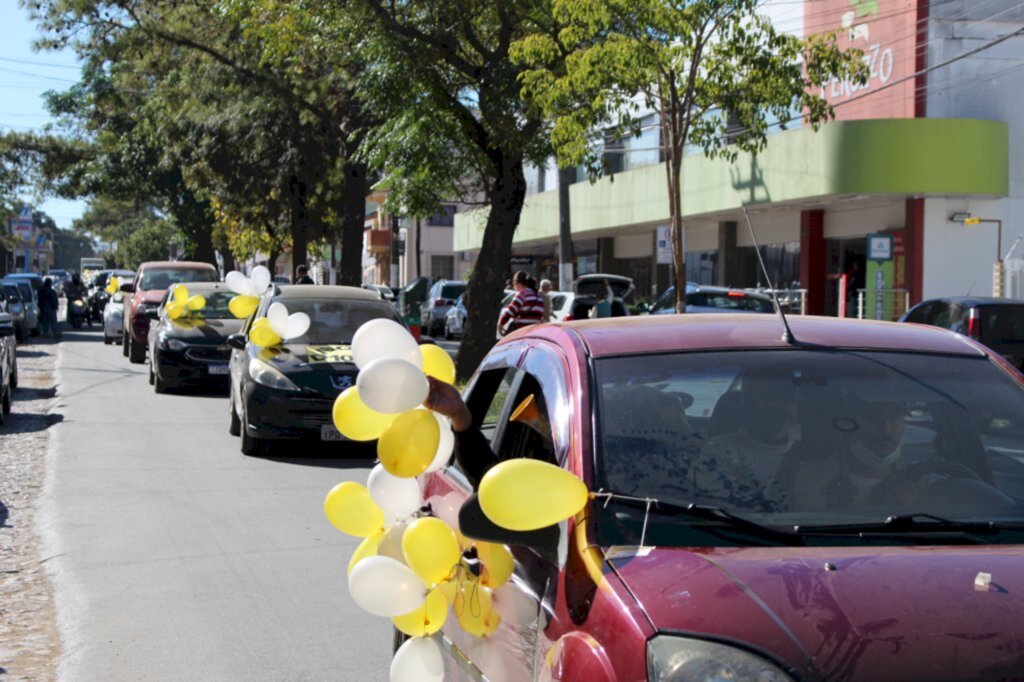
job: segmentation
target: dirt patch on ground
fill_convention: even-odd
[[[0,426],[0,680],[55,680],[60,647],[52,587],[43,565],[46,558],[40,555],[39,538],[34,529],[34,519],[38,498],[43,488],[45,463],[51,427],[62,418],[54,409],[56,391],[54,373],[58,344],[48,339],[18,346],[18,387],[15,391],[12,411],[4,425]]]

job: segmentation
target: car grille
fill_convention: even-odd
[[[186,357],[199,362],[220,363],[225,363],[229,361],[230,357],[230,348],[225,345],[221,346],[208,346],[190,347],[186,352]]]
[[[292,411],[298,421],[303,427],[311,429],[318,429],[325,425],[333,425],[332,412],[333,403],[329,401],[324,401],[322,405],[313,405],[308,403],[300,408],[293,408]]]

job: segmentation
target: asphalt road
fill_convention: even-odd
[[[391,623],[362,612],[349,597],[345,580],[347,561],[359,542],[334,530],[322,515],[322,500],[329,489],[343,480],[366,481],[372,450],[339,457],[335,450],[309,455],[294,449],[289,459],[251,459],[240,454],[237,439],[227,435],[228,399],[215,395],[156,395],[147,382],[146,365],[130,365],[118,346],[105,346],[98,331],[65,332],[57,369],[59,421],[48,453],[46,492],[40,512],[43,552],[55,583],[57,612],[65,643],[59,678],[65,680],[387,680],[391,654]]]

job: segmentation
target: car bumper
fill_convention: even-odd
[[[229,357],[226,353],[221,357],[211,355],[205,358],[196,356],[196,349],[191,348],[184,351],[176,351],[157,348],[154,363],[154,370],[164,382],[178,384],[202,384],[227,386],[229,382],[229,375],[227,369]],[[223,373],[219,373],[217,368],[222,368]]]
[[[308,396],[301,393],[275,390],[250,381],[245,384],[244,393],[246,422],[244,427],[249,436],[268,440],[321,440],[322,426],[333,426],[332,412],[334,399]]]

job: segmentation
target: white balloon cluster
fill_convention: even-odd
[[[238,271],[231,271],[225,277],[225,282],[229,288],[238,295],[259,296],[263,295],[267,290],[271,283],[271,272],[264,266],[258,265],[253,270],[249,277]]]

